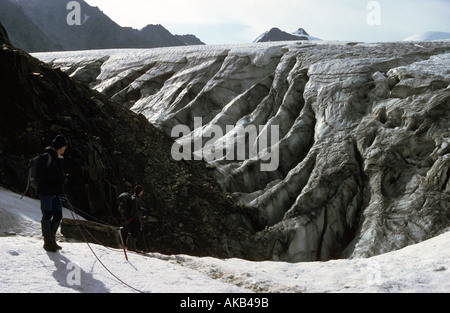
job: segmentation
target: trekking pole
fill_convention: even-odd
[[[128,261],[128,259],[125,246],[124,243],[121,231],[124,228],[122,227],[121,227],[118,229],[119,233],[119,237],[121,241],[122,246],[124,253],[126,261]]]

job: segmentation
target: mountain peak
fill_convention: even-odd
[[[292,33],[288,33],[279,29],[280,28],[274,27],[262,34],[254,40],[255,43],[260,42],[283,41],[287,41],[310,40],[316,40],[317,38],[312,37],[302,28],[300,28],[296,31]]]
[[[292,33],[295,35],[302,36],[310,36],[303,28],[299,28],[296,32]]]

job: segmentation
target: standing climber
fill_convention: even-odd
[[[130,212],[129,219],[129,235],[127,239],[127,249],[133,251],[139,252],[136,247],[137,238],[140,233],[142,227],[141,220],[141,201],[140,197],[144,194],[144,188],[138,184],[134,189],[134,193],[131,197],[129,205]]]
[[[51,252],[55,252],[62,249],[56,242],[56,233],[60,225],[62,218],[62,202],[61,198],[64,194],[63,187],[66,177],[64,170],[64,154],[68,146],[66,138],[62,135],[58,135],[52,142],[52,146],[45,149],[45,152],[38,162],[37,167],[38,189],[37,191],[40,199],[41,205],[42,218],[41,222],[42,234],[44,238],[44,250]]]

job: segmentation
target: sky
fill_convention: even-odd
[[[312,36],[327,40],[343,40],[373,42],[380,41],[398,41],[415,34],[430,31],[450,32],[450,0],[380,0],[376,1],[362,0],[222,0],[85,0],[89,5],[98,7],[119,25],[140,29],[149,24],[161,24],[173,34],[194,34],[206,44],[248,43],[273,27],[277,27],[287,32],[293,32],[302,27]]]

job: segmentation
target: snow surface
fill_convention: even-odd
[[[254,262],[238,259],[230,259],[202,258],[184,255],[164,255],[157,253],[142,255],[128,252],[129,262],[126,261],[122,250],[91,244],[93,250],[110,272],[98,261],[86,243],[65,240],[58,234],[63,250],[57,253],[50,253],[43,250],[40,232],[40,217],[39,201],[25,197],[22,201],[19,195],[0,188],[0,292],[79,293],[116,293],[141,291],[151,293],[231,293],[266,292],[336,292],[435,292],[446,293],[450,291],[450,231],[427,241],[393,252],[366,259],[336,260],[325,262],[298,263],[268,262]],[[71,217],[70,213],[65,209],[64,217]]]
[[[431,41],[446,40],[450,40],[450,33],[445,32],[429,31],[431,32],[426,32],[413,35],[403,40],[404,41]]]

